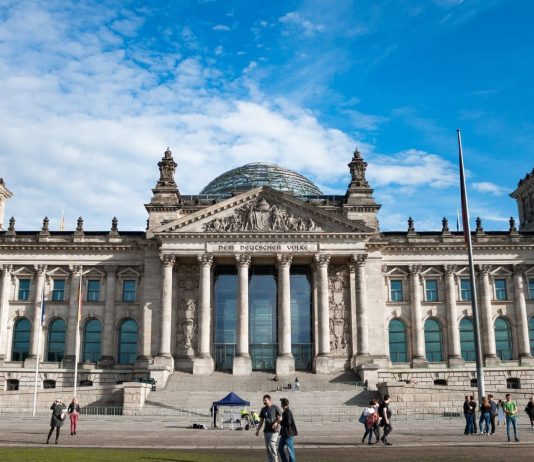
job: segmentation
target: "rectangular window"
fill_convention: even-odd
[[[98,302],[100,298],[100,280],[90,280],[88,281],[87,290],[87,301],[89,301]]]
[[[504,279],[495,279],[495,299],[498,300],[506,300],[508,299],[507,292],[506,280]]]
[[[438,281],[435,279],[429,279],[425,280],[425,285],[426,301],[437,301],[438,299]]]
[[[402,280],[391,280],[390,283],[390,295],[391,301],[403,301],[403,293]]]
[[[19,279],[18,298],[18,300],[24,301],[29,300],[30,288],[30,279]]]
[[[529,298],[530,300],[534,300],[534,279],[529,279],[528,282]]]
[[[53,279],[52,301],[63,301],[64,299],[65,287],[65,280],[61,279]]]
[[[471,281],[467,279],[461,279],[460,282],[460,290],[461,300],[464,301],[470,301],[472,298]]]
[[[123,296],[122,300],[125,302],[135,302],[136,298],[136,281],[132,280],[124,280],[123,283]]]

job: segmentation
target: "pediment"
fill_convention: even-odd
[[[155,235],[167,234],[190,233],[217,234],[226,233],[285,233],[361,233],[368,234],[374,231],[362,223],[349,220],[341,216],[319,208],[290,195],[265,187],[261,187],[235,196],[169,223],[162,225],[154,230]]]

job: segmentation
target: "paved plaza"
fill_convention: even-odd
[[[200,430],[187,428],[187,424],[182,422],[178,423],[171,418],[155,417],[117,417],[81,416],[77,435],[71,437],[67,421],[62,429],[59,445],[63,447],[138,448],[203,450],[201,449],[263,450],[263,438],[255,436],[255,430]],[[429,448],[450,447],[524,447],[531,451],[534,444],[534,432],[527,423],[527,418],[520,418],[519,423],[520,443],[507,443],[505,428],[499,427],[495,436],[485,436],[479,435],[467,436],[463,435],[464,419],[443,420],[396,421],[390,440],[396,448],[425,447]],[[340,449],[391,450],[379,444],[371,446],[360,444],[363,433],[363,425],[356,422],[348,423],[323,423],[298,423],[299,435],[296,439],[296,449]],[[48,417],[3,417],[0,421],[0,446],[41,446],[45,442],[50,420]]]

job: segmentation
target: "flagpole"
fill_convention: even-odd
[[[477,301],[477,294],[475,280],[475,275],[472,244],[470,226],[466,184],[464,170],[464,166],[460,128],[457,132],[459,152],[460,183],[461,189],[462,215],[464,236],[467,245],[469,265],[472,305],[475,347],[477,384],[479,399],[485,396],[485,384],[483,367],[482,362],[482,353],[479,316]]]
[[[33,405],[32,415],[34,418],[36,414],[37,398],[37,386],[39,369],[41,337],[44,318],[44,294],[45,288],[43,283],[43,286],[41,296],[41,317],[37,341],[37,352],[35,372],[34,382]]]
[[[78,310],[76,328],[75,364],[74,367],[74,382],[73,397],[76,397],[77,391],[77,386],[78,364],[79,360],[80,338],[79,328],[80,326],[81,309],[82,301],[82,288],[83,272],[80,272],[79,288],[78,295]]]

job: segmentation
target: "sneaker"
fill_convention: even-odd
[[[390,443],[390,442],[386,440],[385,443],[385,445],[390,446],[388,445],[392,445],[392,443]]]
[[[521,441],[517,438],[515,438],[515,442],[518,442]]]

